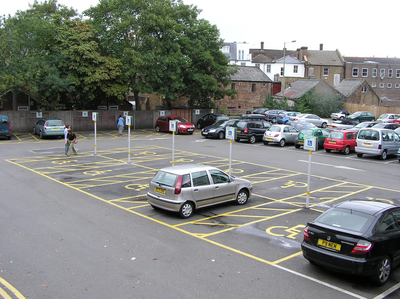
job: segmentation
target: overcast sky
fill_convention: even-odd
[[[291,51],[306,45],[310,50],[318,50],[321,43],[324,50],[339,50],[343,56],[394,57],[400,57],[400,49],[399,28],[397,20],[400,7],[400,1],[394,0],[367,1],[355,0],[340,0],[332,1],[310,0],[263,1],[257,0],[234,1],[220,0],[183,0],[185,4],[192,4],[203,10],[200,16],[219,28],[221,38],[228,42],[248,42],[258,49],[263,40],[265,49],[282,49],[285,42],[296,40],[296,43],[287,43],[286,48]],[[3,0],[0,9],[0,13],[14,15],[17,10],[26,10],[33,1],[29,0]],[[96,6],[99,0],[58,0],[58,3],[75,8],[80,13],[91,6]]]

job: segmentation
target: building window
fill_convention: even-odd
[[[241,66],[246,66],[246,63],[245,62],[241,62]]]
[[[256,90],[256,84],[252,84],[252,92],[255,92]]]
[[[392,88],[392,83],[388,83],[387,86],[388,90],[390,88]]]
[[[363,68],[362,71],[362,77],[368,77],[368,69],[367,68]]]
[[[393,69],[389,69],[388,72],[388,78],[392,78],[393,76]]]
[[[323,75],[325,76],[329,76],[329,68],[324,68],[323,71]]]
[[[396,78],[400,78],[400,69],[397,69],[396,72]]]
[[[282,77],[284,72],[283,69],[285,68],[281,67],[281,72],[280,73]]]
[[[384,83],[380,83],[379,86],[380,88],[384,88]]]
[[[377,87],[376,86],[376,82],[373,82],[372,85],[373,88]]]
[[[293,67],[293,73],[297,74],[298,72],[298,67],[299,66],[295,65]]]
[[[267,65],[267,73],[271,73],[271,65]]]
[[[222,47],[222,52],[226,53],[230,53],[230,46],[228,45]]]
[[[398,83],[396,83],[395,86],[395,88],[400,88],[400,84]]]
[[[368,89],[367,86],[363,86],[361,90],[362,93],[367,93]]]
[[[256,67],[260,68],[260,64],[255,64]]]
[[[314,75],[315,71],[314,73],[314,69],[315,68],[311,67],[309,69],[309,76],[316,76]]]
[[[382,80],[385,76],[385,69],[380,69],[380,77]]]
[[[359,73],[358,74],[359,70],[358,68],[353,68],[352,72],[352,76],[354,77],[358,77]]]
[[[372,73],[372,77],[377,77],[377,68],[373,68]]]
[[[235,83],[232,83],[231,86],[231,90],[235,90]]]

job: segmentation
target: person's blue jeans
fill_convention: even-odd
[[[69,142],[66,142],[65,145],[65,155],[67,155],[69,150]]]

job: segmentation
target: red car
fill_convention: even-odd
[[[157,120],[156,124],[155,129],[158,132],[169,132],[169,123],[172,119],[177,121],[177,134],[192,134],[195,130],[195,126],[191,123],[189,122],[185,119],[179,116],[174,116],[168,115],[170,116],[160,116]]]
[[[325,151],[329,153],[332,150],[337,150],[343,152],[347,156],[350,152],[355,150],[357,132],[355,132],[348,130],[333,130],[325,140],[324,145]]]

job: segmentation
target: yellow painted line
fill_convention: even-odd
[[[283,258],[275,261],[271,263],[271,265],[275,265],[290,259],[298,256],[302,254],[302,251],[298,252],[289,256]]]
[[[144,205],[140,205],[127,208],[129,210],[136,209],[144,207],[148,207],[150,205],[148,204],[142,204]]]
[[[19,299],[25,299],[25,297],[16,289],[4,279],[1,276],[0,278],[0,283],[2,284],[9,290]],[[4,297],[7,298],[12,298],[7,295],[7,294],[5,295],[9,297]],[[1,291],[1,287],[0,289]]]

